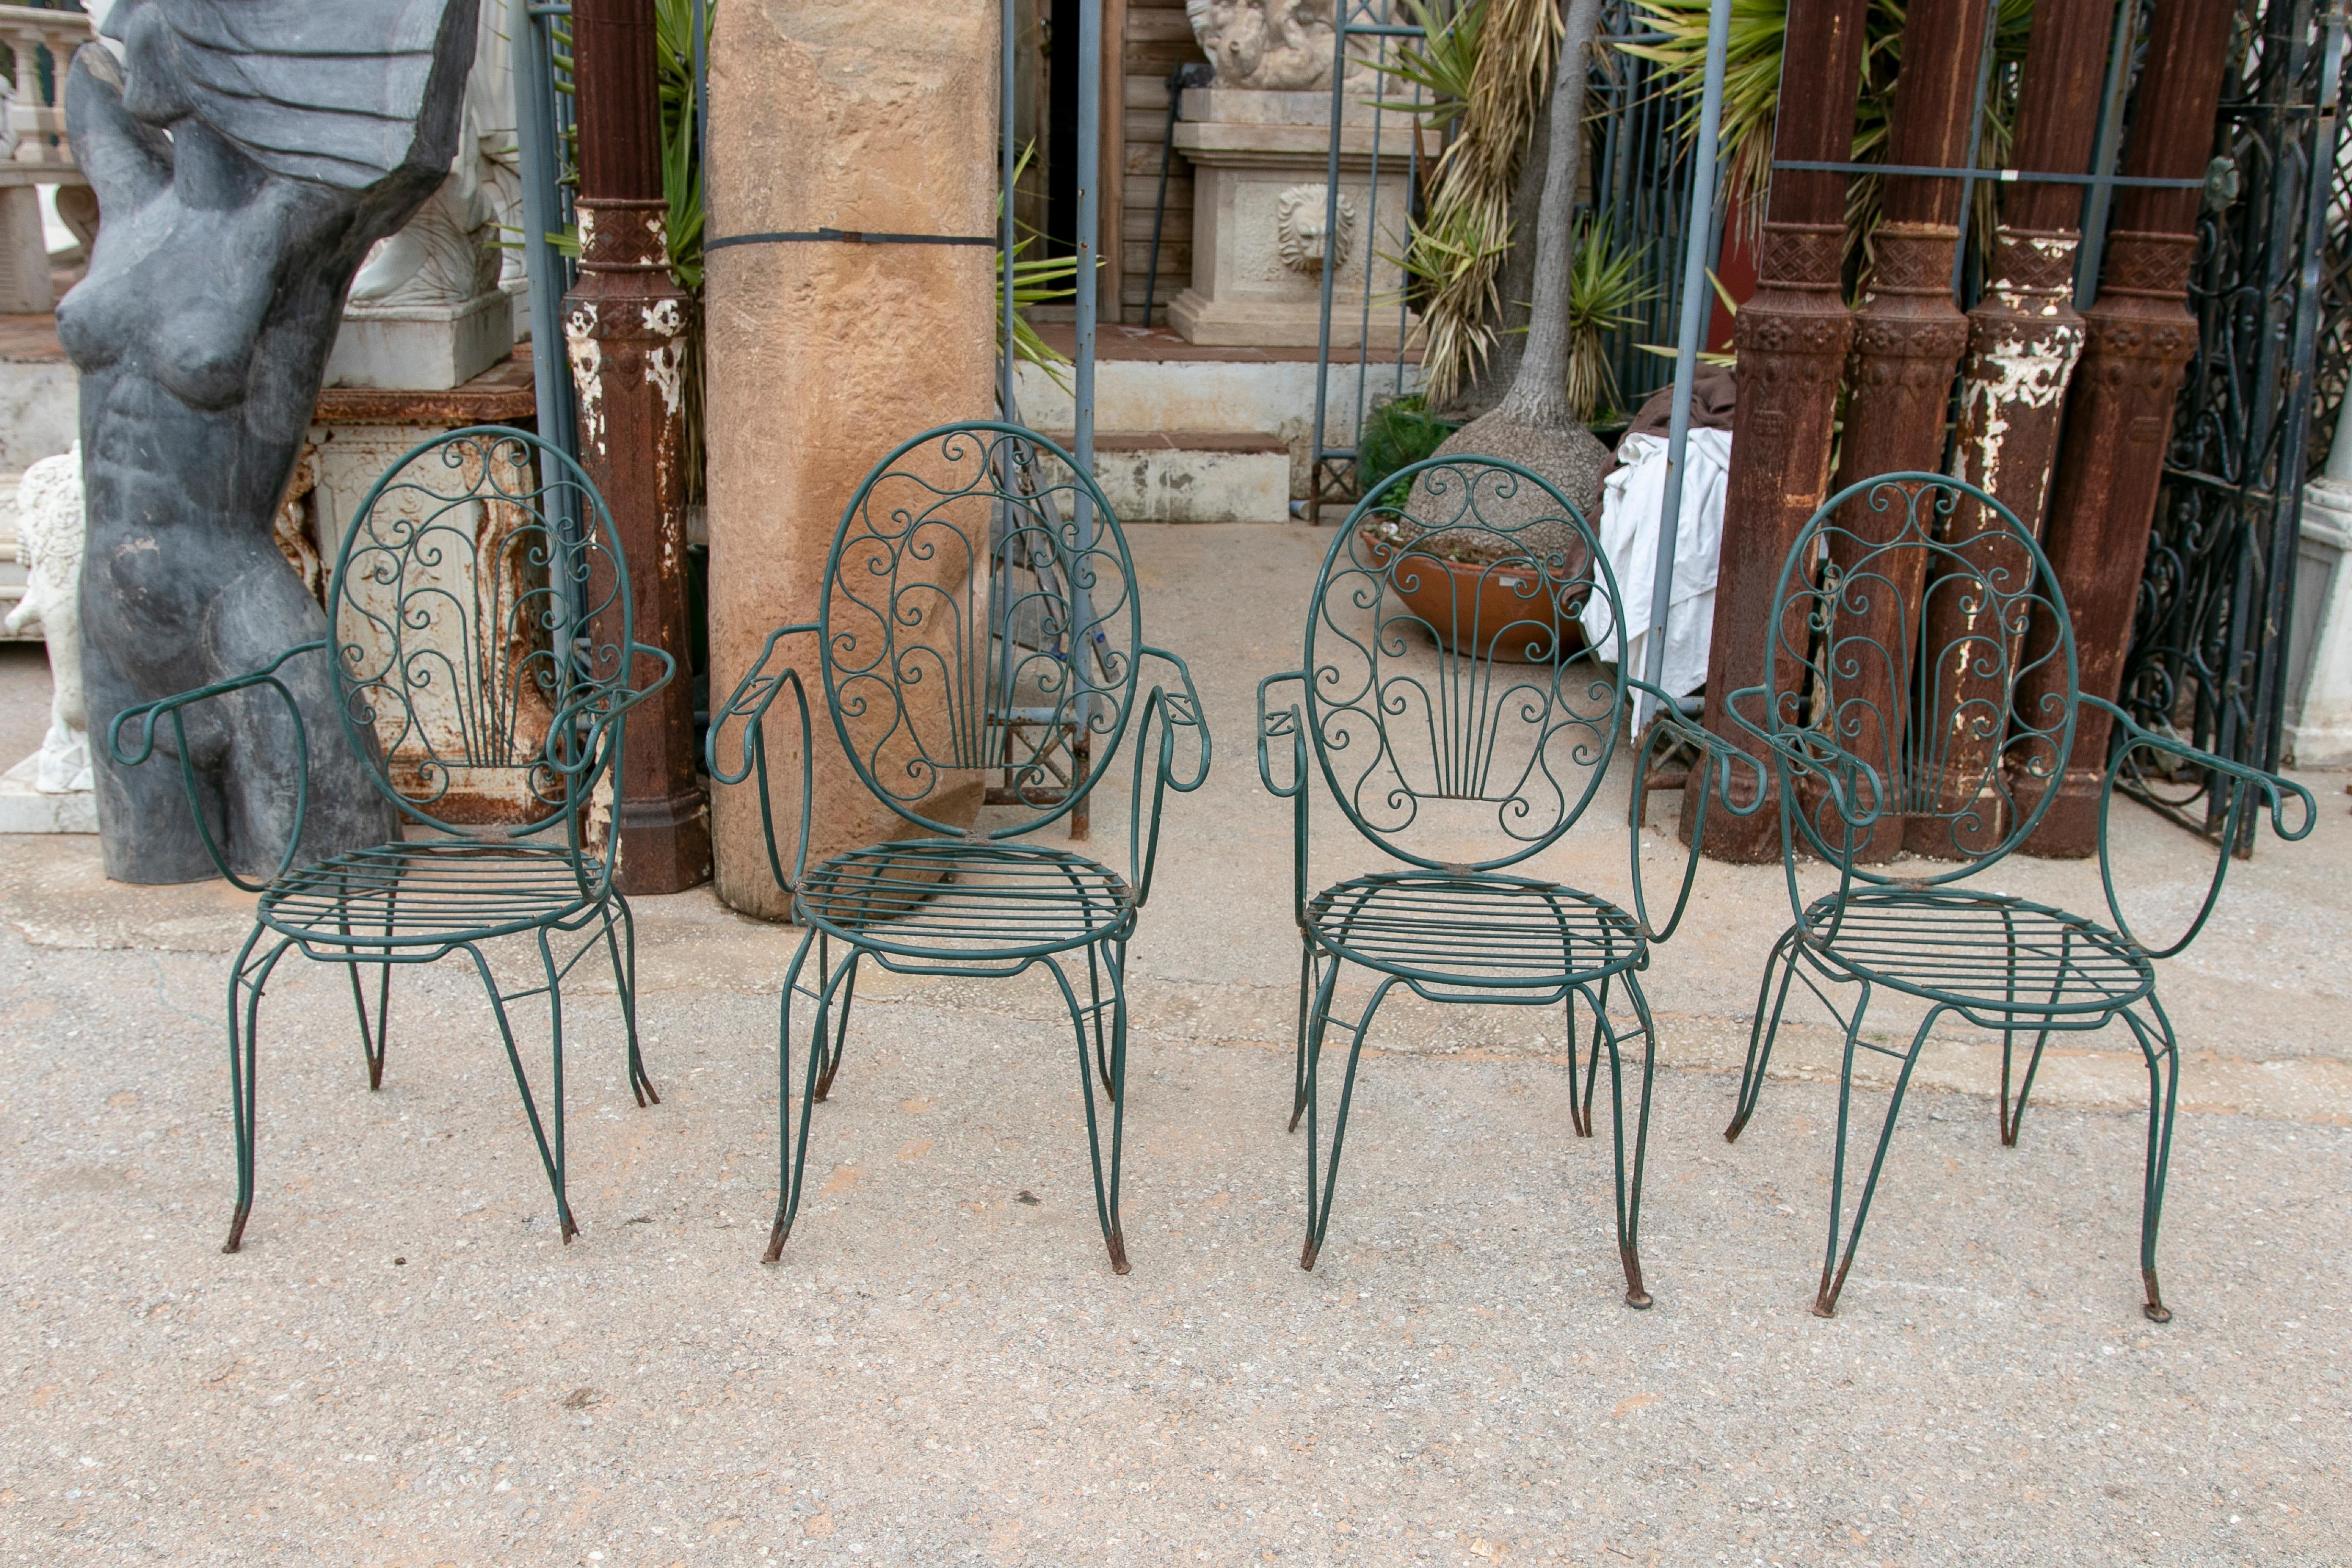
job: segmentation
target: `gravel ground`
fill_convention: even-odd
[[[453,963],[399,976],[386,1085],[370,1095],[341,973],[289,962],[263,1015],[260,1194],[243,1254],[218,1253],[232,1192],[219,1000],[250,902],[217,886],[131,890],[101,880],[90,840],[0,840],[0,1247],[13,1261],[0,1403],[0,1563],[313,1562],[341,1564],[999,1563],[2343,1563],[2351,1535],[2352,1057],[2342,961],[2352,836],[2332,779],[2319,836],[2243,867],[2212,936],[2164,980],[2189,1055],[2162,1255],[2171,1324],[2139,1315],[2137,1241],[2145,1075],[2123,1039],[2083,1042],[2051,1065],[2018,1149],[1999,1146],[1984,1041],[1938,1040],[1914,1096],[1838,1319],[1812,1318],[1836,1102],[1825,1028],[1795,1029],[1750,1131],[1723,1143],[1758,967],[1787,910],[1776,870],[1708,867],[1693,924],[1652,971],[1664,1037],[1642,1233],[1652,1310],[1622,1305],[1607,1142],[1572,1136],[1564,1066],[1528,1012],[1391,1005],[1375,1037],[1320,1268],[1300,1272],[1303,1142],[1289,1134],[1287,816],[1257,790],[1246,742],[1248,687],[1296,633],[1252,605],[1297,601],[1319,538],[1302,530],[1137,530],[1166,641],[1193,653],[1223,749],[1211,789],[1172,813],[1164,879],[1138,941],[1125,1222],[1133,1274],[1111,1275],[1096,1229],[1073,1046],[1046,980],[862,982],[844,1073],[818,1119],[811,1194],[781,1266],[757,1263],[774,1198],[773,992],[793,933],[728,916],[701,893],[639,901],[648,1059],[665,1102],[640,1110],[626,1093],[610,985],[567,991],[574,1246],[557,1243],[548,1195],[478,986]],[[2148,819],[2131,830],[2129,884],[2171,900],[2198,867],[2193,843]],[[1621,792],[1545,863],[1563,876],[1624,863]],[[2092,867],[2023,865],[2021,888],[2096,910]],[[1123,792],[1096,828],[1102,851],[1124,847]]]

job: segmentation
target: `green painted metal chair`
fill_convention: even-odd
[[[2302,838],[2315,821],[2312,797],[2297,784],[2205,753],[2138,725],[2118,707],[2078,689],[2073,630],[2059,584],[2031,532],[1985,491],[1938,475],[1899,472],[1860,482],[1829,500],[1811,519],[1789,553],[1774,600],[1764,684],[1730,694],[1731,715],[1768,752],[1776,774],[1787,886],[1795,920],[1768,957],[1736,1112],[1725,1136],[1735,1141],[1753,1115],[1792,983],[1802,981],[1843,1028],[1844,1047],[1826,1247],[1814,1311],[1832,1315],[1848,1273],[1912,1074],[1932,1029],[1954,1018],[2002,1036],[2000,1140],[2012,1146],[2048,1039],[2124,1022],[2143,1053],[2150,1080],[2140,1258],[2147,1317],[2167,1321],[2155,1263],[2177,1092],[2178,1042],[2156,993],[2156,962],[2184,951],[2211,915],[2231,858],[2222,851],[2200,905],[2178,940],[2158,946],[2137,933],[2116,895],[2112,813],[2117,782],[2148,767],[2201,770],[2230,795],[2221,845],[2241,844],[2260,806],[2282,838]],[[2115,728],[2099,803],[2098,853],[2110,924],[1964,883],[2015,851],[2053,807],[2084,706],[2104,711]],[[1867,1050],[1902,1064],[1841,1251],[1855,1061]],[[1885,1047],[1862,1033],[1871,1001],[1886,992],[1925,1007],[1906,1046]],[[1809,900],[1799,887],[1800,858],[1815,858],[1836,875],[1832,889]],[[2012,1076],[2018,1036],[2033,1037],[2022,1074]],[[2286,824],[2290,798],[2304,808],[2300,826]],[[1930,858],[1895,861],[1904,845]]]
[[[711,776],[730,786],[755,775],[771,869],[803,931],[779,1000],[780,1195],[765,1260],[779,1259],[803,1198],[813,1107],[827,1097],[839,1067],[860,963],[903,973],[1006,978],[1041,965],[1055,977],[1076,1030],[1098,1219],[1114,1270],[1129,1272],[1118,1207],[1128,1026],[1126,947],[1150,891],[1165,792],[1197,789],[1211,765],[1210,739],[1191,676],[1180,658],[1143,643],[1135,572],[1120,526],[1093,480],[1057,446],[1017,426],[977,421],[936,428],[899,445],[871,470],[848,502],[825,565],[819,620],[780,627],[713,720],[706,747]],[[804,677],[797,667],[771,665],[787,638],[811,636],[835,735],[861,785],[919,834],[860,847],[807,867],[814,746]],[[1136,734],[1126,875],[1076,852],[1022,840],[1083,808],[1131,728]],[[764,730],[769,707],[788,689],[799,712],[801,830],[789,875],[777,845]],[[793,1127],[791,1020],[795,996],[814,1003],[814,1026]],[[1181,687],[1139,689],[1148,661],[1166,665]],[[1098,1075],[1109,1103],[1107,1169],[1093,1085]],[[977,796],[1010,814],[961,826]],[[732,767],[720,763],[723,732],[740,724]],[[1179,770],[1178,732],[1195,739],[1193,765]],[[1081,1003],[1071,973],[1084,952],[1088,998]],[[813,947],[818,982],[802,981]]]
[[[1398,984],[1430,1001],[1565,1008],[1570,1123],[1589,1137],[1601,1053],[1609,1056],[1616,1167],[1617,1238],[1631,1305],[1649,1305],[1637,1248],[1640,1201],[1655,1040],[1638,975],[1682,916],[1696,862],[1692,853],[1667,920],[1653,922],[1643,889],[1638,824],[1633,831],[1633,911],[1601,896],[1511,870],[1559,841],[1595,796],[1623,732],[1629,697],[1643,692],[1661,713],[1645,744],[1687,743],[1719,774],[1741,754],[1686,721],[1665,695],[1587,653],[1573,623],[1587,595],[1602,595],[1622,626],[1618,588],[1582,517],[1539,477],[1504,461],[1461,456],[1416,463],[1357,506],[1328,548],[1308,606],[1302,666],[1259,685],[1259,767],[1266,789],[1294,802],[1294,912],[1301,941],[1292,1130],[1307,1121],[1307,1223],[1300,1266],[1313,1269],[1324,1242],[1360,1059],[1375,1015]],[[1365,839],[1404,864],[1313,891],[1309,877],[1309,754],[1344,818]],[[1352,1037],[1325,1168],[1318,1175],[1319,1070],[1326,1033],[1335,1027]],[[1629,1163],[1621,1047],[1633,1033],[1641,1037],[1642,1075]],[[1374,979],[1370,999],[1355,1020],[1334,1016],[1335,989],[1351,965]],[[1579,1088],[1580,1011],[1591,1017],[1589,1054]],[[1276,784],[1271,751],[1287,742],[1288,782]],[[1300,700],[1281,707],[1274,694],[1288,682],[1301,686]],[[1612,1016],[1611,992],[1621,990],[1632,1019]],[[1464,817],[1450,832],[1424,815]]]
[[[567,1242],[577,1233],[565,1188],[562,978],[601,942],[613,966],[626,1035],[628,1079],[640,1106],[658,1099],[642,1063],[636,1037],[634,925],[609,854],[612,804],[621,796],[626,710],[671,679],[671,656],[635,642],[627,574],[604,500],[572,459],[536,437],[510,427],[477,426],[414,447],[375,483],[344,532],[328,588],[328,638],[290,647],[261,670],[123,711],[108,735],[116,763],[136,767],[160,750],[178,763],[205,846],[224,878],[259,896],[256,926],[236,956],[227,994],[237,1194],[226,1251],[238,1251],[253,1200],[257,1123],[257,1033],[260,1001],[274,968],[289,951],[348,969],[371,1090],[383,1080],[391,970],[465,952],[486,988]],[[206,726],[233,721],[268,689],[290,715],[299,759],[293,832],[275,873],[258,881],[240,878],[214,832],[198,764]],[[396,841],[297,865],[310,760],[300,710],[280,672],[312,656],[328,658],[343,734],[404,824]],[[543,993],[551,1011],[551,1109],[544,1121],[518,1048],[508,1004]],[[482,948],[500,937],[530,939],[539,957],[537,983],[503,990]],[[377,966],[373,1018],[359,971]],[[630,683],[640,658],[658,668],[646,685]],[[223,710],[191,712],[221,699]]]

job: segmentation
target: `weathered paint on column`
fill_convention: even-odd
[[[1745,739],[1723,705],[1731,691],[1763,681],[1770,604],[1785,556],[1803,523],[1827,493],[1835,401],[1854,328],[1841,292],[1845,175],[1783,170],[1774,177],[1759,252],[1758,290],[1738,312],[1735,332],[1738,388],[1706,688],[1706,726],[1738,744]],[[1788,58],[1804,88],[1782,98],[1774,153],[1780,160],[1827,162],[1851,158],[1866,0],[1791,0],[1787,18]],[[1705,850],[1713,858],[1753,863],[1779,854],[1778,814],[1769,803],[1749,818],[1717,810],[1708,815]],[[1798,668],[1784,657],[1780,687],[1790,686]],[[1691,789],[1706,789],[1706,770],[1693,770]],[[1684,824],[1696,815],[1686,804]]]
[[[1856,312],[1856,342],[1837,482],[1841,488],[1890,471],[1940,469],[1951,386],[1969,337],[1969,324],[1950,292],[1962,185],[1953,178],[1890,176],[1885,183],[1885,221],[1874,238],[1874,266]],[[1836,741],[1876,769],[1899,794],[1918,770],[1906,757],[1912,698],[1911,676],[1927,562],[1924,551],[1874,556],[1871,566],[1887,584],[1840,626],[1840,635],[1874,642],[1885,657],[1859,661],[1859,679],[1841,686]],[[1888,140],[1889,162],[1927,167],[1958,167],[1973,155],[1968,134],[1984,34],[1987,0],[1913,0],[1904,26],[1903,69],[1895,87]],[[1906,518],[1906,508],[1873,508],[1865,500],[1848,504],[1832,550],[1842,567]],[[1903,849],[1902,818],[1891,815],[1877,824],[1857,854],[1864,860],[1888,860]]]
[[[636,642],[665,650],[677,660],[677,677],[628,715],[614,879],[627,894],[670,892],[698,885],[710,875],[709,815],[693,758],[693,700],[687,625],[683,382],[688,299],[668,275],[652,0],[576,0],[572,16],[575,81],[580,120],[580,277],[563,305],[565,343],[577,395],[582,463],[605,497],[629,574]],[[639,660],[635,677],[652,679],[652,660]]]
[[[2083,320],[2071,302],[2084,189],[2073,184],[2023,183],[2004,190],[1991,267],[1982,298],[1969,313],[1969,341],[1963,369],[1957,449],[1958,477],[1992,493],[2030,531],[2040,532],[2068,384],[2084,340]],[[1949,858],[1990,847],[2009,829],[2008,795],[1997,785],[2008,701],[2008,674],[1982,654],[1992,610],[1980,592],[1932,592],[1925,617],[1925,647],[1936,661],[1928,715],[1944,730],[1937,807],[1954,820],[1913,819],[1906,838],[1915,853]],[[2038,0],[2023,67],[2011,165],[2021,170],[2079,174],[2086,169],[2096,128],[2097,96],[2115,13],[2110,0]],[[1992,519],[1965,501],[1948,522],[1947,540],[1970,552],[1970,571],[1955,574],[1956,585],[1994,578],[2022,582],[2023,556],[1984,533]],[[2013,632],[2000,635],[2018,651]]]
[[[2118,197],[2097,296],[2086,319],[2086,343],[2068,405],[2044,539],[2074,628],[2081,689],[2111,700],[2118,696],[2176,401],[2199,333],[2186,301],[2200,193],[2126,186]],[[2126,153],[2126,174],[2140,177],[2194,178],[2208,161],[2235,10],[2230,0],[2157,0]],[[2082,858],[2095,852],[2098,798],[2111,729],[2104,715],[2084,710],[2056,800],[2024,847],[2032,854]],[[2021,704],[2048,696],[2063,677],[2044,665],[2020,696]],[[2021,776],[2014,784],[2021,805],[2029,806],[2044,780]],[[2029,637],[2029,662],[2047,645],[2039,626]]]

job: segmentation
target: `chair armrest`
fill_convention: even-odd
[[[1184,661],[1168,651],[1148,646],[1138,648],[1139,658],[1156,658],[1174,668],[1182,684],[1180,693],[1157,685],[1148,693],[1138,731],[1138,745],[1130,803],[1130,866],[1138,909],[1147,902],[1152,882],[1165,793],[1170,789],[1190,794],[1206,781],[1212,763],[1212,740],[1197,689]],[[1197,764],[1187,777],[1174,777],[1176,732],[1182,728],[1196,731],[1198,742]],[[1143,810],[1143,794],[1147,752],[1153,773],[1148,829]],[[1157,747],[1150,744],[1155,717],[1160,725]]]
[[[1742,817],[1754,815],[1765,802],[1762,764],[1738,747],[1691,721],[1670,696],[1646,682],[1630,679],[1627,685],[1653,699],[1657,717],[1636,760],[1635,786],[1638,793],[1652,754],[1663,741],[1698,748],[1704,780],[1690,828],[1685,864],[1672,911],[1661,926],[1652,921],[1647,910],[1641,852],[1643,816],[1638,798],[1631,820],[1630,861],[1633,878],[1634,915],[1648,941],[1662,942],[1671,938],[1685,910],[1703,847],[1706,815],[1712,801],[1720,795],[1726,810]],[[1729,785],[1732,767],[1742,763],[1755,773],[1756,784],[1749,805],[1743,808],[1733,803]]]
[[[2151,959],[2166,959],[2183,952],[2201,932],[2219,900],[2236,846],[2248,824],[2245,811],[2257,799],[2266,806],[2273,832],[2283,840],[2296,841],[2309,835],[2316,822],[2315,800],[2305,787],[2262,770],[2225,759],[2145,728],[2116,704],[2084,693],[2078,700],[2106,713],[2117,729],[2102,785],[2098,840],[2102,880],[2111,918],[2117,932]],[[2160,948],[2150,945],[2134,931],[2116,897],[2109,830],[2116,786],[2129,753],[2143,748],[2168,755],[2230,781],[2231,797],[2211,879],[2196,917],[2176,942]],[[2284,810],[2289,796],[2301,804],[2301,822],[2290,829]]]
[[[779,644],[789,636],[820,630],[814,623],[782,626],[769,636],[754,663],[722,706],[712,712],[705,744],[705,766],[716,784],[738,785],[755,772],[764,840],[772,878],[782,890],[791,895],[804,871],[813,798],[813,731],[805,687],[798,671],[789,666],[769,674],[767,667]],[[802,787],[795,864],[790,879],[784,874],[773,829],[772,810],[764,738],[764,721],[770,706],[787,686],[793,692],[800,721]],[[719,762],[721,732],[730,720],[743,720],[740,766],[730,772]]]
[[[1260,680],[1257,695],[1258,715],[1257,756],[1261,782],[1271,795],[1294,801],[1294,921],[1303,929],[1306,921],[1307,887],[1310,837],[1307,748],[1304,713],[1298,704],[1269,711],[1268,697],[1271,687],[1296,680],[1304,689],[1307,677],[1302,669],[1271,675]],[[1286,789],[1275,784],[1270,758],[1270,745],[1286,737],[1290,742],[1293,782]]]
[[[1738,710],[1740,700],[1762,695],[1765,689],[1759,686],[1735,690],[1726,701],[1725,710],[1734,722],[1772,752],[1779,763],[1811,774],[1822,782],[1842,822],[1853,832],[1872,828],[1889,810],[1889,796],[1884,779],[1874,765],[1850,752],[1816,729],[1776,725],[1769,731],[1750,721]]]
[[[290,869],[301,840],[307,811],[309,755],[306,729],[298,702],[276,673],[289,660],[302,654],[327,651],[327,642],[320,640],[291,647],[259,669],[122,710],[110,724],[107,739],[108,753],[118,766],[137,767],[151,759],[156,743],[156,720],[167,717],[171,722],[184,787],[204,848],[225,879],[244,892],[258,893]],[[188,752],[183,712],[193,705],[254,687],[266,687],[277,692],[291,718],[297,743],[296,799],[292,830],[277,870],[262,882],[246,882],[231,868],[205,820],[198,784]],[[140,721],[137,746],[128,752],[124,748],[125,729],[134,719]]]

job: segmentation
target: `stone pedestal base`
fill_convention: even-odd
[[[0,774],[0,834],[95,834],[97,826],[93,791],[86,789],[50,794],[38,791],[34,782],[40,758],[37,752]]]
[[[0,313],[27,314],[47,312],[55,307],[43,222],[37,188],[29,184],[0,185]]]
[[[505,291],[495,288],[457,306],[348,306],[326,369],[327,386],[394,390],[439,391],[460,387],[509,355],[515,343],[513,304]]]
[[[2286,755],[2299,768],[2333,768],[2352,765],[2352,487],[2322,479],[2306,487],[2288,648],[2292,665],[2287,701]]]
[[[1409,125],[1395,114],[1385,117],[1378,133],[1378,180],[1374,180],[1375,133],[1370,106],[1352,105],[1341,133],[1340,202],[1336,235],[1326,237],[1330,99],[1327,94],[1209,88],[1185,90],[1174,144],[1196,170],[1192,283],[1171,303],[1170,323],[1189,341],[1202,344],[1310,348],[1318,342],[1323,266],[1336,265],[1331,342],[1335,347],[1397,346],[1402,272],[1391,257],[1402,255],[1408,237]],[[1368,331],[1362,303],[1368,268],[1373,300]]]

